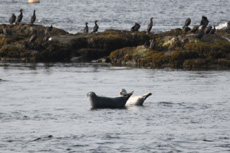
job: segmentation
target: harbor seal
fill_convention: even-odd
[[[142,106],[144,102],[148,97],[152,95],[152,93],[150,92],[139,96],[130,97],[126,103],[126,106],[131,105]],[[125,89],[121,89],[120,94],[120,96],[125,96],[127,93]]]
[[[132,92],[120,97],[116,97],[112,98],[108,97],[98,96],[93,92],[89,92],[87,95],[88,99],[89,98],[91,106],[93,107],[91,108],[121,108],[125,107],[125,105],[130,96],[133,94],[133,90]]]

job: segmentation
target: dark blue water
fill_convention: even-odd
[[[135,22],[139,22],[141,25],[141,30],[145,30],[149,22],[150,17],[154,17],[154,24],[153,31],[156,32],[168,30],[173,28],[182,27],[186,18],[190,17],[192,20],[191,26],[199,23],[202,15],[208,16],[211,25],[218,25],[230,20],[229,14],[230,10],[230,1],[226,0],[191,0],[193,1],[185,0],[132,0],[96,0],[98,1],[90,0],[40,0],[40,4],[30,4],[25,0],[14,0],[14,2],[10,0],[0,0],[0,23],[8,23],[9,18],[11,13],[19,14],[19,8],[25,9],[23,22],[29,22],[35,8],[37,11],[37,19],[36,24],[50,25],[50,24],[73,33],[82,32],[85,22],[89,22],[89,26],[91,29],[94,25],[93,21],[97,20],[100,27],[99,31],[103,31],[106,29],[119,29],[128,30],[133,26]]]

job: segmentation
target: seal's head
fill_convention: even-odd
[[[128,92],[124,89],[121,89],[120,94],[120,96],[125,96],[127,93]]]
[[[91,97],[91,99],[94,95],[95,96],[97,95],[93,92],[89,92],[87,95],[87,97]]]

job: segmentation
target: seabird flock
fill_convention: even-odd
[[[20,24],[23,18],[23,11],[25,10],[21,9],[20,10],[20,14],[16,17],[14,13],[12,13],[10,18],[9,21],[9,22],[11,25],[15,23],[16,24]],[[30,34],[29,43],[35,42],[35,41],[37,38],[37,30],[33,27],[31,27],[30,30]],[[50,31],[51,33],[53,26],[52,28],[52,24],[50,27],[47,27],[44,33],[44,35],[45,35],[43,40],[46,41],[48,41],[50,37]],[[6,24],[3,24],[3,33],[5,37],[7,37],[11,35],[12,33],[9,29],[8,30]],[[34,10],[30,20],[30,25],[33,25],[36,20],[36,10]]]
[[[196,33],[201,25],[201,28],[201,29],[199,33],[195,35],[195,37],[201,39],[204,35],[205,34],[214,34],[216,30],[215,27],[215,26],[214,24],[212,28],[211,24],[210,26],[208,26],[209,22],[208,18],[206,16],[202,16],[202,18],[200,24],[200,25],[195,25],[191,30],[188,26],[190,25],[191,21],[191,19],[190,18],[186,19],[185,23],[182,29],[187,32]]]
[[[197,33],[197,34],[193,36],[200,39],[206,34],[215,34],[216,30],[215,25],[211,26],[210,24],[208,27],[209,22],[208,18],[206,16],[202,16],[202,17],[201,21],[199,25],[195,25],[191,30],[189,27],[190,23],[191,25],[191,20],[190,18],[186,19],[186,20],[183,27],[181,28],[186,32]],[[10,18],[9,21],[10,24],[18,24],[22,21],[23,17],[23,9],[20,9],[20,14],[16,17],[14,13],[12,13]],[[29,43],[34,42],[36,42],[35,41],[37,37],[37,30],[33,29],[31,29],[31,35],[29,41]],[[45,31],[45,36],[43,40],[46,41],[48,41],[50,37],[50,33],[52,30],[52,24],[50,28],[49,26]],[[147,27],[146,32],[148,34],[150,34],[153,26],[153,17],[151,17],[150,20],[150,22]],[[7,28],[7,27],[4,23],[3,28],[3,30],[2,30],[5,37],[9,36],[11,35],[11,31],[8,29]],[[130,31],[134,32],[139,31],[139,30],[141,26],[139,23],[134,23],[136,24],[132,27],[131,27]],[[34,9],[33,13],[32,17],[31,15],[30,25],[33,25],[36,20],[36,12]],[[98,32],[99,27],[97,23],[98,22],[96,19],[95,23],[95,27],[94,25],[93,30],[91,33],[95,33]],[[85,34],[89,33],[89,29],[88,24],[86,21],[83,31],[84,35]],[[154,47],[156,43],[155,39],[151,40],[150,39],[151,48],[153,48]],[[227,25],[226,32],[230,33],[230,20]],[[201,30],[198,32],[198,31],[201,26]]]

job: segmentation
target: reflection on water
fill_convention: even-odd
[[[188,71],[165,69],[158,70],[123,67],[111,67],[110,65],[90,64],[52,63],[48,64],[40,63],[35,64],[21,63],[0,63],[0,112],[0,146],[2,152],[13,152],[17,153],[34,152],[109,152],[152,152],[225,152],[229,151],[229,143],[230,137],[229,128],[230,120],[229,113],[230,109],[229,105],[230,97],[229,93],[230,87],[229,71]],[[125,109],[103,109],[91,110],[89,101],[86,95],[89,91],[93,91],[99,95],[115,97],[119,95],[120,88],[124,88],[128,91],[134,90],[134,96],[149,92],[154,93],[146,101],[143,107],[130,106]]]

